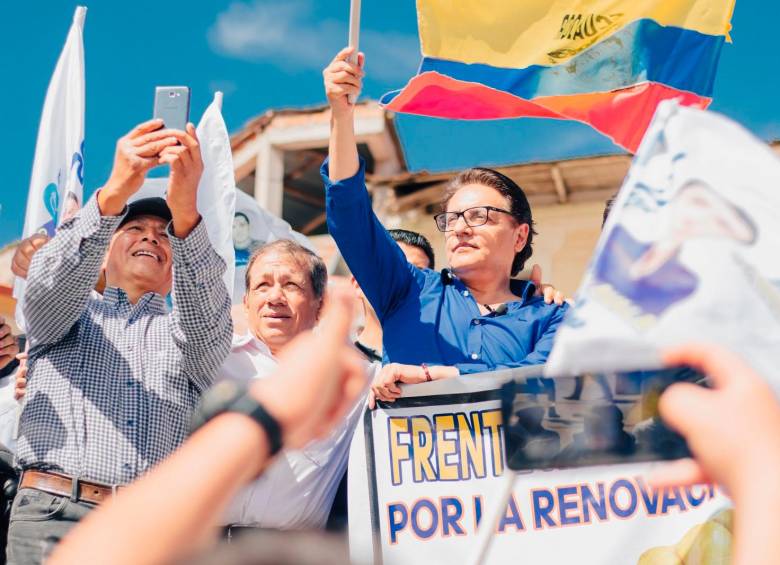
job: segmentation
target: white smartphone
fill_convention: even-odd
[[[163,128],[174,129],[184,131],[189,120],[190,96],[190,91],[189,87],[183,86],[156,86],[154,105],[153,117],[162,119],[164,123]]]

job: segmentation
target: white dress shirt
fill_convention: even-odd
[[[0,379],[0,443],[11,452],[15,452],[16,442],[16,431],[19,413],[19,404],[14,397],[16,374],[18,369],[9,375]]]
[[[341,425],[336,427],[328,437],[312,442],[300,450],[283,450],[258,480],[243,488],[231,502],[222,520],[225,525],[245,525],[281,529],[324,529],[338,487],[347,465],[350,444],[356,425],[366,403],[363,395],[349,411]],[[227,379],[244,382],[269,376],[276,368],[277,362],[267,345],[249,333],[241,336],[234,336],[232,348],[215,382]]]

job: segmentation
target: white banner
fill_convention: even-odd
[[[235,270],[235,255],[232,240],[232,223],[235,212],[236,190],[230,139],[222,114],[222,92],[216,92],[213,100],[204,113],[197,127],[196,132],[199,140],[204,168],[198,189],[197,207],[205,222],[210,240],[216,251],[226,262],[227,267],[223,278],[229,293],[233,293]]]
[[[403,397],[388,407],[366,412],[353,438],[349,464],[349,532],[351,557],[355,563],[396,564],[421,563],[462,563],[474,551],[477,523],[503,487],[505,458],[498,388],[511,372],[476,375],[405,387]],[[487,563],[552,563],[656,565],[701,565],[728,562],[731,543],[731,503],[716,487],[703,486],[657,490],[649,487],[646,479],[654,463],[542,471],[519,474],[488,554]]]
[[[27,203],[23,235],[24,239],[38,232],[52,237],[57,226],[74,215],[83,203],[84,157],[84,123],[85,95],[83,29],[86,12],[86,7],[77,7],[74,13],[73,21],[47,90],[40,121]],[[22,301],[24,290],[24,280],[16,278],[13,295],[17,301],[16,316],[17,324],[23,329]]]
[[[694,340],[718,343],[738,352],[780,390],[780,262],[777,258],[780,247],[780,160],[768,146],[737,124],[720,115],[663,102],[642,143],[605,226],[592,261],[576,297],[576,304],[559,331],[546,368],[551,376],[590,372],[659,367],[658,350]]]
[[[236,201],[232,227],[232,235],[235,257],[235,287],[233,293],[233,304],[240,303],[243,299],[245,288],[244,278],[248,261],[252,251],[263,244],[282,239],[289,239],[294,241],[316,253],[317,249],[305,236],[293,230],[287,222],[260,207],[256,200],[237,188],[236,193]]]

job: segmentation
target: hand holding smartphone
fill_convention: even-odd
[[[706,379],[702,373],[687,367],[606,375],[583,375],[575,377],[548,379],[541,376],[530,376],[510,381],[502,387],[502,410],[507,465],[511,470],[558,469],[610,464],[680,459],[691,455],[684,439],[665,425],[658,414],[658,399],[667,387],[676,382],[692,382],[706,387]]]

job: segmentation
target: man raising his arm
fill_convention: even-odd
[[[232,331],[229,296],[221,278],[226,265],[213,249],[196,207],[197,189],[203,166],[194,128],[190,123],[186,131],[160,130],[160,119],[141,124],[118,142],[112,174],[104,187],[33,256],[27,279],[25,306],[29,350],[27,391],[20,421],[16,463],[23,473],[12,509],[7,553],[10,563],[39,563],[68,530],[98,504],[110,498],[118,486],[127,485],[173,452],[184,441],[192,412],[229,350]],[[141,186],[148,170],[160,164],[171,165],[167,199],[149,198],[126,204]],[[93,291],[102,268],[105,272],[106,286],[103,296]],[[166,311],[165,296],[173,290],[173,312]]]

